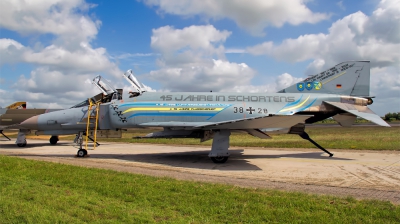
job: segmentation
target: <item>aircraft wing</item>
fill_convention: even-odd
[[[174,129],[185,129],[190,130],[195,129],[194,127],[201,125],[206,125],[213,124],[213,122],[183,122],[172,121],[168,122],[152,122],[142,123],[138,125],[141,127],[164,127]]]
[[[266,116],[253,118],[249,118],[220,122],[212,124],[206,125],[197,126],[194,128],[209,129],[251,129],[274,128],[288,128],[293,126],[299,123],[304,123],[306,119],[314,115],[278,115],[276,116]]]
[[[143,123],[139,126],[146,127],[166,127],[174,129],[184,129],[188,130],[201,129],[203,130],[218,129],[244,130],[249,129],[275,128],[289,128],[299,123],[304,123],[306,119],[313,116],[311,115],[278,115],[274,116],[265,116],[253,118],[247,118],[235,120],[231,120],[222,122],[155,122]]]
[[[333,102],[323,101],[326,103],[337,108],[342,110],[370,121],[378,125],[383,126],[390,127],[390,125],[386,123],[383,119],[376,114],[366,106],[359,106],[345,103]]]

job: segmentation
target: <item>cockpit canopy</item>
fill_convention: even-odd
[[[119,90],[119,91],[113,88],[111,84],[100,76],[96,76],[93,80],[92,83],[95,85],[102,91],[103,95],[102,103],[111,102],[109,101],[116,100],[122,100],[122,90]]]
[[[129,92],[130,96],[130,98],[135,97],[141,95],[144,91],[145,93],[145,89],[142,83],[141,84],[133,74],[133,71],[130,69],[131,70],[127,70],[123,75],[126,80],[133,86],[134,90]]]

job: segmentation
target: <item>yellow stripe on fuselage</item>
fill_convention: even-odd
[[[310,97],[309,95],[307,98],[307,99],[304,100],[304,101],[297,105],[289,108],[284,109],[279,112],[282,112],[292,110],[300,107],[304,105],[305,103],[306,102],[307,102]]]
[[[220,111],[224,109],[225,108],[209,108],[193,107],[189,108],[181,107],[182,108],[174,107],[145,107],[147,108],[139,107],[133,107],[135,108],[131,108],[124,111],[123,114],[130,112],[137,111],[169,111],[173,112],[178,111],[200,111],[204,112],[211,111]]]

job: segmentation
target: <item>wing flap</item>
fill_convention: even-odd
[[[255,137],[257,137],[263,139],[271,139],[272,137],[258,129],[248,129],[244,131],[248,132],[247,133]]]
[[[323,101],[326,103],[330,105],[340,109],[356,116],[358,116],[374,123],[381,126],[390,127],[390,125],[386,123],[383,119],[376,114],[366,106],[361,106],[344,103]]]
[[[203,130],[218,129],[242,130],[249,129],[275,128],[289,128],[299,123],[304,123],[306,119],[313,116],[311,115],[276,115],[272,116],[268,116],[248,118],[235,120],[231,120],[222,122],[178,122],[174,121],[168,122],[152,122],[142,123],[137,126],[144,127],[166,127],[177,130],[182,129],[186,130],[203,129]]]
[[[252,118],[248,118],[236,120],[214,123],[213,124],[196,126],[195,128],[204,129],[250,129],[274,128],[288,128],[293,126],[299,123],[304,123],[306,119],[314,115],[275,115],[273,116],[268,116]]]
[[[194,129],[194,127],[203,125],[207,125],[214,124],[211,122],[183,122],[172,121],[168,122],[152,122],[142,123],[138,125],[141,127],[165,127],[173,129]]]

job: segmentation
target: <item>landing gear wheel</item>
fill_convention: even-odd
[[[77,153],[77,157],[83,157],[87,155],[87,150],[83,149],[79,149]]]
[[[17,143],[17,146],[20,147],[25,147],[27,144],[26,140],[22,143]]]
[[[226,156],[219,156],[215,157],[210,157],[213,162],[216,163],[225,163],[228,159],[230,157]]]
[[[59,140],[58,136],[52,136],[49,141],[51,142],[49,143],[53,145],[57,144],[58,140]]]

